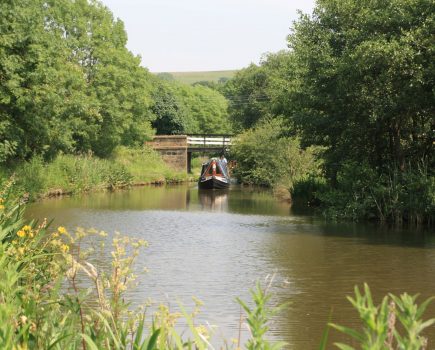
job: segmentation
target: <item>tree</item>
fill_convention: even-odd
[[[268,78],[267,73],[263,67],[252,64],[250,66],[237,72],[233,78],[227,82],[223,90],[225,96],[229,102],[229,114],[232,122],[237,130],[242,130],[252,127],[269,112],[268,105],[269,98],[266,91],[268,83]]]
[[[114,19],[110,11],[98,1],[76,0],[34,0],[5,0],[0,5],[0,99],[0,161],[9,161],[15,159],[27,159],[36,154],[51,158],[61,151],[67,153],[93,151],[100,156],[108,156],[119,143],[128,145],[142,143],[151,133],[150,122],[153,116],[150,112],[152,84],[151,76],[146,69],[140,67],[140,58],[132,55],[125,47],[127,38],[122,22]]]
[[[435,93],[435,42],[432,37],[435,30],[435,3],[431,0],[358,1],[354,0],[319,0],[312,16],[302,15],[288,38],[293,58],[292,75],[285,115],[300,131],[304,145],[325,145],[324,162],[329,189],[318,194],[331,216],[353,218],[376,218],[400,223],[404,220],[417,223],[433,222],[435,215],[434,137]]]
[[[248,67],[237,72],[235,76],[230,80],[220,89],[227,98],[229,102],[229,110],[230,118],[237,128],[241,130],[250,128],[265,119],[279,117],[293,109],[293,102],[290,97],[293,90],[296,88],[295,83],[294,57],[293,53],[287,50],[283,50],[276,53],[269,53],[263,56],[259,65],[252,64]],[[288,132],[294,132],[294,129],[287,124],[286,128]]]
[[[175,80],[174,76],[170,73],[166,72],[161,72],[163,73],[158,73],[157,75],[160,79],[168,81],[173,81]]]
[[[193,86],[177,82],[171,82],[161,81],[160,86],[154,97],[155,102],[152,109],[157,119],[152,124],[157,130],[157,134],[181,134],[204,133],[227,133],[231,132],[231,126],[228,117],[227,106],[227,102],[224,96],[217,91],[202,85],[195,85]]]
[[[82,73],[78,67],[69,60],[70,53],[63,40],[52,29],[53,21],[46,2],[39,1],[10,0],[0,3],[0,29],[1,33],[0,40],[0,136],[2,147],[9,150],[2,160],[6,161],[17,157],[27,158],[36,153],[51,157],[58,151],[70,152],[75,148],[74,128],[82,124],[82,132],[96,132],[87,122],[97,117],[95,110],[95,100],[87,96],[85,83],[82,78]]]
[[[435,6],[432,0],[357,1],[353,0],[319,0],[312,16],[302,15],[289,38],[289,44],[295,56],[299,89],[292,94],[293,107],[289,114],[302,130],[305,143],[327,146],[327,164],[333,178],[343,160],[367,161],[369,165],[381,170],[393,167],[403,170],[421,161],[433,164],[433,138],[435,106],[434,99],[435,63],[433,34],[435,30]]]
[[[55,19],[60,27],[63,35],[71,53],[72,61],[79,66],[85,74],[88,95],[96,98],[98,102],[98,111],[99,117],[96,121],[97,132],[90,138],[92,150],[98,155],[107,157],[117,145],[142,143],[149,135],[152,116],[150,112],[152,86],[151,81],[151,76],[140,64],[141,59],[131,54],[126,48],[127,36],[122,21],[114,19],[112,13],[98,1],[89,1],[84,0],[76,1],[64,0],[61,2],[57,1],[53,3],[54,10],[59,9],[56,13]],[[62,11],[62,5],[66,11]]]
[[[182,105],[177,100],[170,90],[162,84],[157,90],[154,96],[154,103],[152,107],[152,111],[155,115],[155,119],[152,124],[158,134],[182,134],[186,132],[186,112]]]
[[[234,142],[232,149],[232,155],[237,161],[237,167],[235,170],[240,180],[246,183],[268,186],[284,186],[288,189],[292,189],[294,184],[310,175],[318,172],[319,164],[314,160],[315,149],[313,148],[302,150],[298,139],[289,137],[283,135],[284,125],[280,118],[264,119],[254,127],[249,129],[238,135]]]
[[[208,87],[200,85],[191,86],[183,84],[174,84],[173,86],[174,92],[182,104],[183,104],[190,119],[189,126],[187,130],[188,133],[205,133],[209,134],[218,133],[229,133],[231,128],[227,110],[228,106],[226,99],[222,94]]]

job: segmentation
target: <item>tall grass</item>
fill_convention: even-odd
[[[175,171],[163,162],[159,154],[149,148],[145,147],[137,149],[126,148],[124,147],[120,147],[115,150],[111,160],[120,166],[124,167],[132,177],[131,179],[132,183],[139,184],[157,182],[179,182],[187,179],[185,172],[181,171]]]
[[[117,149],[109,159],[104,159],[89,155],[58,155],[52,162],[45,162],[39,157],[35,157],[28,161],[9,168],[0,170],[0,179],[6,180],[14,172],[16,181],[15,191],[19,194],[29,194],[32,198],[92,191],[104,189],[113,189],[138,184],[177,182],[186,180],[186,174],[172,169],[166,165],[157,153],[147,147],[132,149],[122,147]]]

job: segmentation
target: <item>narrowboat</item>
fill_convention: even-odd
[[[212,158],[209,162],[203,164],[202,166],[201,175],[198,182],[199,189],[224,189],[229,188],[230,184],[230,179],[227,167],[225,163],[216,158]]]

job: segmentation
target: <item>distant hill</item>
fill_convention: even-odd
[[[212,81],[217,82],[221,79],[229,79],[233,77],[238,70],[224,70],[222,71],[210,71],[178,72],[169,72],[155,73],[159,76],[165,79],[170,80],[174,79],[175,80],[182,82],[186,84],[192,84],[196,82],[203,81]]]

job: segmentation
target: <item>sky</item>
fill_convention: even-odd
[[[248,66],[251,62],[258,63],[263,53],[279,51],[286,48],[286,37],[290,32],[291,23],[298,18],[297,9],[301,10],[305,13],[311,13],[315,0],[101,0],[114,14],[115,18],[120,18],[124,23],[129,38],[127,46],[130,51],[142,57],[142,64],[152,72],[201,71],[238,69]]]

